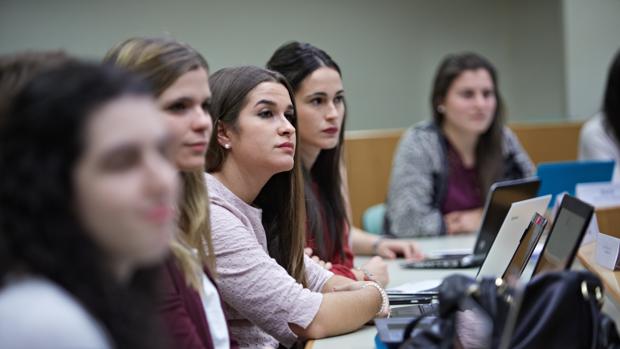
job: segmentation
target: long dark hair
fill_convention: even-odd
[[[482,197],[485,197],[492,183],[499,179],[503,174],[502,146],[504,119],[504,104],[499,91],[497,73],[493,65],[484,57],[475,53],[460,53],[446,56],[439,66],[434,79],[431,97],[431,108],[434,120],[440,127],[443,123],[445,117],[438,107],[442,104],[453,82],[457,78],[465,71],[484,69],[490,74],[493,82],[494,93],[496,98],[496,107],[490,127],[479,138],[475,150],[476,168]]]
[[[322,149],[311,169],[303,168],[304,178],[304,189],[306,200],[306,211],[308,223],[308,233],[315,242],[318,249],[315,253],[323,260],[331,260],[336,252],[343,256],[343,242],[343,232],[349,223],[347,218],[340,167],[342,158],[345,123],[346,119],[346,104],[345,112],[337,146],[331,149]],[[305,78],[321,67],[328,67],[335,70],[342,76],[340,68],[334,60],[324,51],[308,43],[290,42],[279,47],[274,53],[267,63],[267,68],[278,72],[286,77],[296,94]],[[325,230],[321,216],[321,209],[326,216],[327,232]],[[313,190],[313,182],[317,183],[320,200]],[[332,243],[325,242],[326,232]]]
[[[15,98],[0,133],[0,250],[0,279],[3,283],[8,275],[22,273],[41,276],[54,282],[72,294],[107,331],[115,346],[121,348],[157,348],[162,346],[154,320],[153,304],[157,268],[142,269],[135,272],[127,284],[121,284],[108,268],[103,253],[80,223],[76,207],[74,187],[74,169],[88,140],[84,138],[86,124],[98,108],[120,97],[129,95],[151,96],[151,90],[139,80],[119,70],[86,63],[69,63],[38,76],[28,83]]]
[[[617,140],[620,140],[620,49],[616,54],[612,63],[610,66],[604,96],[602,110],[606,121],[611,127],[613,134]]]
[[[305,242],[303,225],[304,221],[303,186],[297,148],[294,157],[294,166],[292,170],[275,174],[267,181],[252,204],[262,209],[262,223],[266,232],[269,255],[275,259],[296,281],[306,286],[303,250]],[[227,150],[220,145],[217,140],[217,132],[218,124],[223,124],[235,131],[240,112],[247,103],[247,96],[255,87],[264,82],[274,82],[283,85],[287,90],[294,106],[294,97],[291,89],[285,78],[276,72],[252,66],[222,69],[213,74],[210,80],[212,95],[212,117],[214,128],[207,153],[207,172],[212,173],[220,170],[228,154]],[[297,124],[296,111],[294,117],[290,120],[295,128]],[[245,137],[253,137],[250,133]]]

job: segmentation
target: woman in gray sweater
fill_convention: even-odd
[[[504,108],[498,88],[496,71],[492,64],[482,56],[472,53],[448,55],[441,63],[435,76],[431,98],[433,120],[420,123],[407,130],[402,137],[394,158],[387,203],[386,233],[400,237],[431,236],[469,232],[476,230],[480,223],[484,199],[491,184],[496,181],[526,177],[534,174],[534,166],[514,135],[504,124]]]

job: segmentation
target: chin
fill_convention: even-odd
[[[201,159],[189,159],[178,161],[177,162],[177,166],[179,170],[187,172],[198,171],[204,171],[205,167],[205,162],[204,158],[199,158]]]

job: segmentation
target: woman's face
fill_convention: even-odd
[[[467,70],[463,72],[454,80],[450,86],[443,102],[438,108],[444,109],[443,113],[445,117],[444,122],[446,126],[454,128],[465,133],[480,135],[486,131],[492,123],[497,104],[493,81],[488,71],[484,69],[478,69],[476,70]]]
[[[74,183],[78,216],[82,224],[106,256],[109,265],[122,277],[128,275],[136,267],[155,263],[164,257],[176,226],[175,206],[178,193],[178,173],[172,162],[172,146],[160,111],[152,99],[132,96],[114,100],[96,111],[85,126],[85,148],[74,170]]]
[[[327,67],[321,67],[306,77],[300,85],[295,97],[298,116],[298,130],[300,138],[300,145],[304,152],[308,150],[316,150],[331,149],[337,146],[345,112],[343,84],[340,75],[335,69]]]
[[[205,156],[212,127],[212,123],[209,111],[211,93],[208,82],[208,75],[206,69],[200,68],[189,71],[181,76],[159,96],[158,101],[159,106],[166,114],[166,123],[171,134],[174,147],[174,161],[178,169],[182,171],[190,171],[203,170],[205,165]]]
[[[225,161],[234,161],[238,167],[249,169],[254,173],[263,173],[270,176],[277,173],[293,169],[296,143],[295,130],[290,120],[294,117],[294,108],[287,89],[282,84],[274,82],[263,82],[258,85],[246,96],[245,105],[241,110],[234,127],[228,127],[218,130],[218,142],[224,147],[229,146],[228,155]]]

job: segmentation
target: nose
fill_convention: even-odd
[[[195,111],[193,117],[191,125],[193,131],[201,133],[205,133],[207,137],[209,137],[212,129],[212,122],[210,114],[206,111],[200,106],[197,106]]]
[[[278,133],[281,135],[288,135],[286,136],[294,135],[295,132],[295,128],[286,116],[282,115],[281,118],[281,122],[278,129]]]
[[[488,99],[485,95],[481,93],[477,93],[475,96],[475,105],[478,107],[482,107],[486,105],[488,101]]]
[[[338,109],[333,101],[327,104],[328,106],[326,111],[325,118],[327,120],[332,120],[336,119],[339,115]]]

